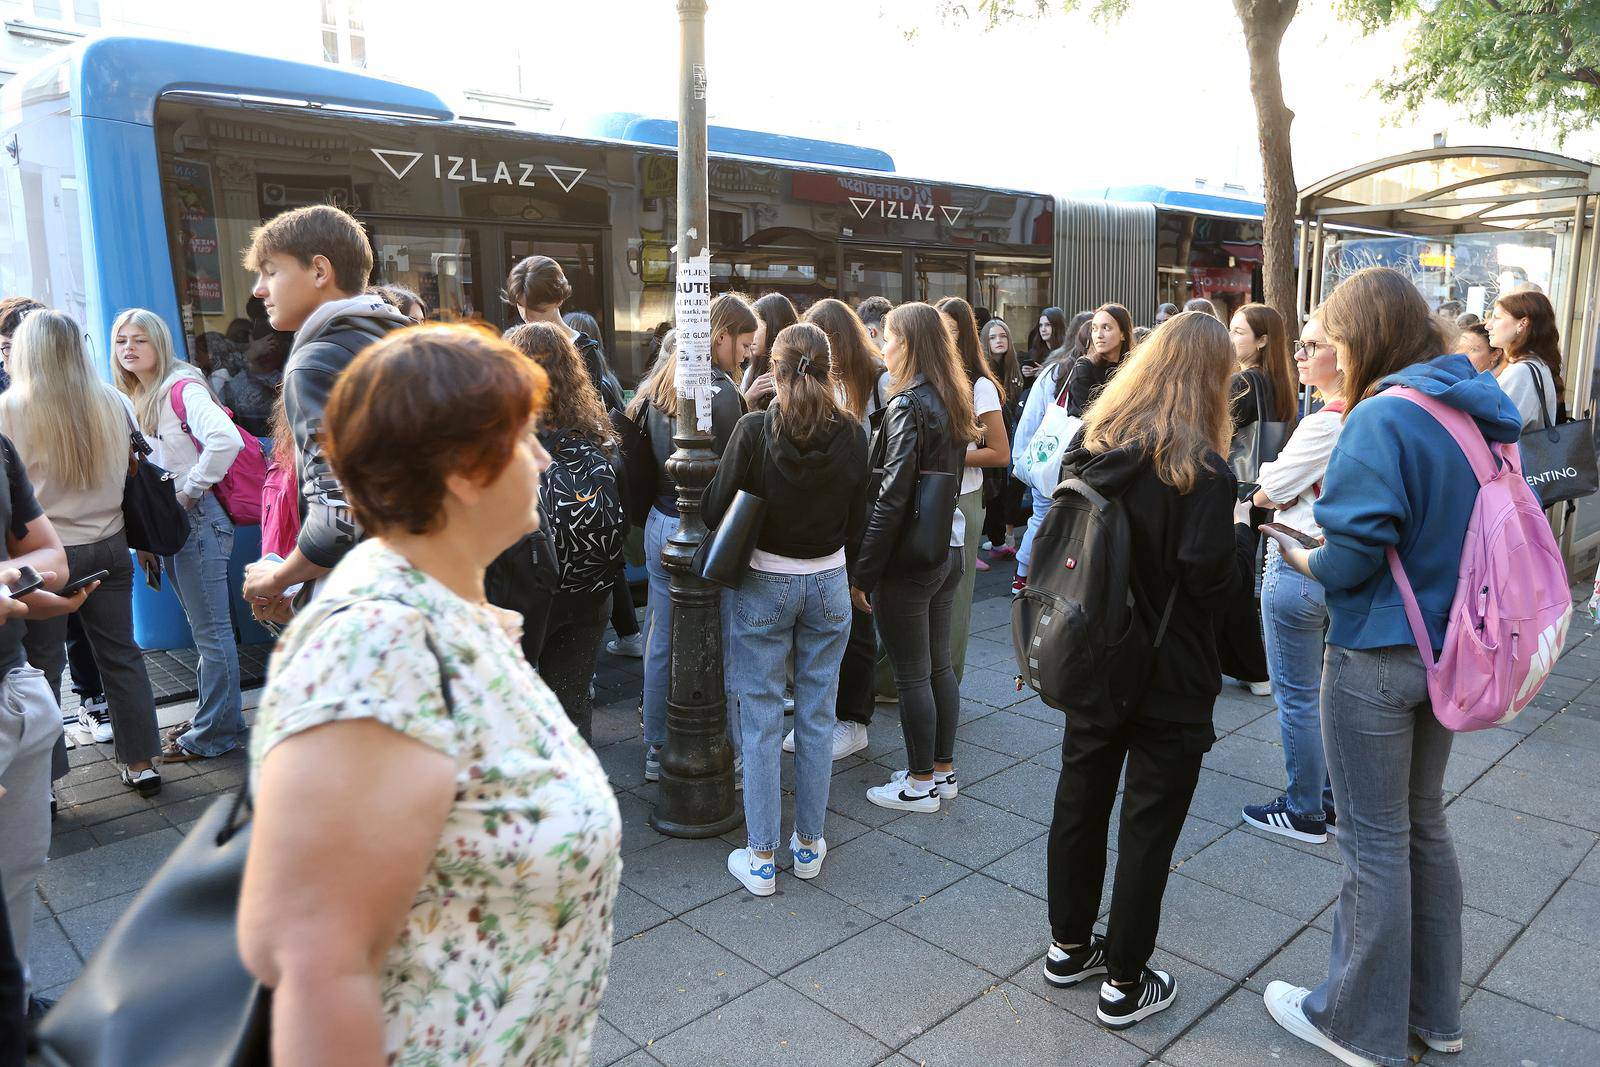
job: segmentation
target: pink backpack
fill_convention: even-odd
[[[1562,651],[1573,609],[1566,570],[1553,533],[1522,473],[1518,443],[1488,443],[1470,415],[1409,388],[1393,388],[1386,392],[1422,407],[1448,431],[1466,455],[1480,486],[1461,552],[1459,575],[1442,650],[1435,663],[1430,641],[1416,598],[1394,547],[1386,549],[1390,571],[1399,590],[1427,675],[1434,714],[1446,728],[1463,733],[1509,723],[1538,693]]]
[[[243,446],[222,478],[214,487],[218,500],[234,525],[254,525],[260,523],[262,491],[267,471],[266,459],[260,440],[235,424],[234,429],[239,435]],[[198,451],[202,447],[188,425],[182,395],[183,388],[191,383],[204,385],[195,379],[186,378],[174,383],[169,392],[170,402],[184,432],[189,435]],[[232,412],[224,406],[223,410],[232,421]]]
[[[301,525],[299,508],[300,501],[293,464],[282,466],[274,461],[269,463],[261,495],[261,547],[263,555],[274,554],[286,559],[296,546]]]

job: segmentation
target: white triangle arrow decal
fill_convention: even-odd
[[[544,167],[554,180],[562,187],[564,192],[570,193],[571,189],[586,175],[586,168],[562,167],[547,165]]]
[[[940,205],[940,209],[948,224],[953,225],[964,210],[965,208]]]
[[[372,152],[391,174],[398,180],[403,179],[421,158],[424,153],[395,150],[388,150],[372,148]],[[396,162],[404,164],[396,170]]]
[[[866,198],[849,197],[851,203],[857,211],[859,217],[864,219],[877,203],[876,199]]]

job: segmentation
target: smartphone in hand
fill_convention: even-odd
[[[19,576],[17,581],[8,586],[0,586],[5,591],[4,595],[16,599],[31,593],[42,585],[42,578],[32,567],[25,565],[18,568]]]
[[[62,589],[59,594],[64,597],[69,597],[90,584],[106,579],[110,574],[109,570],[102,569],[89,575],[74,580]]]
[[[144,571],[146,583],[149,588],[156,590],[161,589],[161,565],[159,557],[150,557],[147,561],[141,560],[141,566]]]
[[[1322,542],[1300,531],[1277,522],[1265,524],[1262,529],[1276,532],[1285,536],[1305,549],[1312,550],[1321,547]]]
[[[1259,482],[1243,481],[1238,482],[1238,493],[1237,497],[1238,501],[1243,502],[1250,500],[1260,488]]]

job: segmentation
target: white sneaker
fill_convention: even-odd
[[[933,786],[933,792],[942,799],[953,799],[959,795],[959,788],[955,772],[953,770],[943,773],[935,771],[932,778]],[[892,774],[890,781],[894,783],[903,782],[909,775],[908,770],[903,769]]]
[[[866,726],[858,723],[836,720],[832,733],[832,759],[836,761],[868,747],[868,738]],[[790,730],[782,741],[782,751],[790,753],[796,752],[795,730]]]
[[[1303,1014],[1302,1003],[1310,990],[1280,981],[1273,981],[1268,984],[1264,993],[1264,1002],[1273,1019],[1292,1035],[1327,1052],[1342,1063],[1355,1067],[1377,1067],[1377,1062],[1341,1046],[1316,1028]]]
[[[606,642],[605,648],[607,652],[613,655],[634,658],[642,658],[644,653],[642,632],[628,637],[616,637]]]
[[[775,891],[775,860],[755,857],[748,848],[739,848],[730,852],[727,863],[728,871],[752,894],[758,896],[771,896]]]
[[[783,696],[783,711],[785,715],[793,715],[795,708],[795,702],[793,690],[786,690]]]
[[[883,785],[867,789],[867,797],[872,804],[888,809],[915,812],[933,813],[940,811],[940,801],[932,782],[922,782],[908,777],[900,780],[892,779]],[[917,791],[918,786],[926,787],[924,791]]]
[[[827,854],[827,847],[825,839],[818,837],[811,846],[803,846],[796,833],[791,833],[790,847],[793,858],[793,872],[796,877],[808,880],[816,877]]]
[[[1464,1038],[1458,1038],[1447,1040],[1421,1034],[1413,1030],[1429,1049],[1440,1053],[1453,1054],[1461,1053],[1464,1049]]]
[[[78,718],[79,727],[91,735],[96,743],[110,743],[113,739],[113,732],[107,703],[104,698],[91,698],[83,702]]]
[[[1246,687],[1253,696],[1262,697],[1271,697],[1273,692],[1270,680],[1269,681],[1251,682],[1246,683]]]

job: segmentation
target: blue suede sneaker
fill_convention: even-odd
[[[1303,818],[1288,810],[1286,797],[1281,796],[1269,804],[1246,806],[1243,810],[1243,822],[1265,831],[1309,843],[1325,843],[1328,835],[1328,824],[1322,819]]]
[[[791,833],[790,847],[793,858],[793,872],[796,877],[808,880],[817,877],[827,852],[827,846],[824,838],[818,837],[811,846],[806,846],[801,843],[796,833]]]
[[[752,894],[758,896],[772,895],[775,891],[775,878],[776,868],[774,859],[762,859],[756,856],[747,847],[731,851],[727,863],[729,872]]]

